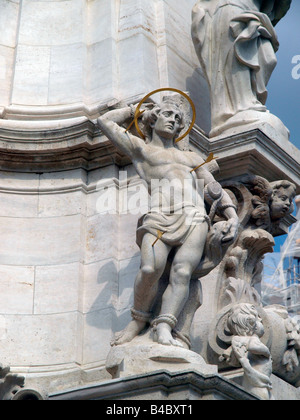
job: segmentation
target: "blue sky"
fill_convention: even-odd
[[[292,70],[296,65],[291,63],[294,56],[300,55],[300,27],[299,23],[300,17],[300,0],[293,0],[291,8],[286,16],[277,24],[276,29],[280,44],[280,48],[277,54],[278,64],[273,74],[268,86],[269,95],[267,105],[268,109],[274,114],[280,118],[289,129],[291,133],[291,141],[300,149],[300,78],[296,81],[292,76]],[[300,70],[297,72],[300,74]]]
[[[267,105],[268,109],[274,114],[281,119],[291,132],[291,142],[300,148],[300,78],[296,81],[292,76],[292,71],[295,66],[292,62],[294,56],[300,55],[300,0],[293,0],[291,8],[287,15],[277,24],[276,29],[280,43],[280,48],[277,54],[278,64],[273,74],[268,86],[269,95]],[[280,252],[280,248],[287,236],[280,236],[276,241],[275,252]],[[300,70],[297,72],[300,74]]]

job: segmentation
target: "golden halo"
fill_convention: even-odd
[[[143,103],[151,96],[157,93],[164,91],[170,91],[178,93],[181,95],[186,99],[187,99],[190,104],[193,111],[193,118],[191,124],[189,128],[183,135],[178,138],[175,142],[176,143],[180,141],[186,137],[191,131],[195,123],[196,119],[196,110],[195,106],[193,102],[189,96],[183,92],[177,89],[173,88],[161,88],[151,92],[148,94],[141,100],[136,109],[134,118],[135,126],[140,136],[144,139],[146,139],[144,135],[141,131],[138,125],[138,117],[140,114],[140,108]]]

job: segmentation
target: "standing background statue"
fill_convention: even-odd
[[[205,77],[209,85],[211,97],[211,109],[212,129],[210,135],[212,137],[219,135],[235,127],[266,121],[270,125],[276,129],[284,138],[289,138],[289,132],[278,118],[268,112],[266,107],[267,93],[267,84],[277,63],[276,54],[279,44],[274,26],[287,13],[292,0],[199,0],[193,8],[192,19],[192,36],[195,48]]]

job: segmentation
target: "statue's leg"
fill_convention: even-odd
[[[181,345],[172,337],[172,329],[174,329],[177,323],[177,320],[188,298],[190,281],[192,274],[201,260],[205,244],[208,231],[208,226],[206,221],[196,226],[183,245],[179,247],[175,255],[171,269],[170,275],[169,284],[163,296],[161,313],[157,320],[155,327],[157,336],[157,341],[162,344],[169,345]]]
[[[150,311],[155,300],[158,289],[158,282],[164,271],[167,260],[171,247],[165,244],[161,241],[157,241],[154,247],[153,244],[157,238],[148,232],[144,237],[141,248],[141,266],[135,281],[134,290],[134,306],[131,312],[133,319],[124,330],[117,334],[111,344],[114,345],[120,345],[129,342],[143,330],[147,323],[151,321],[151,315]]]
[[[149,233],[144,236],[141,248],[141,267],[135,281],[134,292],[134,309],[148,312],[152,306],[158,290],[158,282],[164,272],[167,260],[171,247],[160,240],[152,247],[157,238]]]

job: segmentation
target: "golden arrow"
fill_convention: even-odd
[[[153,248],[157,242],[161,239],[165,232],[159,231],[161,230],[157,230],[157,238],[152,245]]]
[[[190,171],[191,174],[194,170],[195,171],[204,165],[212,161],[213,160],[218,159],[218,157],[214,157],[214,154],[212,153],[210,153],[208,157],[205,162],[204,162],[195,168]]]

